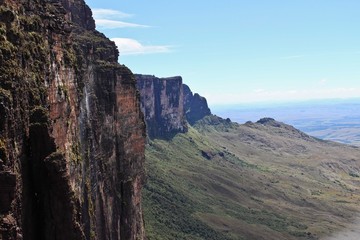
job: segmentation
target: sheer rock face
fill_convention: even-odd
[[[125,67],[117,64],[118,52],[114,44],[97,31],[90,10],[82,0],[0,0],[0,239],[144,239],[144,234],[140,192],[144,177],[143,169],[145,136],[145,126],[140,107],[140,99],[133,74]]]
[[[204,117],[212,113],[208,107],[206,99],[198,94],[197,93],[193,94],[188,86],[182,83],[182,77],[158,78],[151,75],[144,75],[136,74],[137,84],[141,97],[141,108],[144,113],[146,122],[148,135],[151,139],[158,138],[168,139],[172,137],[176,134],[186,132],[188,128],[187,123],[193,124]]]
[[[147,126],[147,131],[148,135],[151,139],[158,138],[168,139],[172,137],[177,133],[187,131],[187,129],[184,112],[182,85],[182,77],[160,78],[149,75],[140,75],[136,74],[137,84],[141,97],[141,105],[144,113]]]

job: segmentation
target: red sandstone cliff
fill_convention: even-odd
[[[166,139],[170,138],[177,133],[187,131],[186,121],[184,113],[183,95],[182,88],[182,77],[160,78],[149,75],[142,75],[136,74],[137,84],[141,97],[141,104],[147,125],[147,133],[150,138],[162,138]]]
[[[146,75],[136,74],[137,84],[141,97],[141,108],[144,113],[147,126],[147,132],[150,139],[159,138],[168,139],[172,138],[175,134],[186,132],[188,128],[188,122],[192,125],[197,121],[212,113],[208,107],[206,99],[198,94],[197,93],[193,94],[187,85],[183,84],[181,76],[165,78],[160,78],[150,75]]]
[[[140,192],[144,179],[143,166],[144,156],[145,126],[139,104],[139,95],[135,86],[135,78],[127,68],[117,63],[118,52],[114,44],[97,31],[90,10],[82,0],[0,0],[0,239],[144,239],[144,235]]]

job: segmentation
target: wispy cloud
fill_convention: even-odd
[[[134,15],[111,9],[93,9],[93,15],[96,22],[97,28],[104,29],[129,28],[146,28],[151,26],[149,26],[135,23],[131,23],[126,21],[122,21],[122,19],[131,17]],[[140,55],[144,54],[165,53],[170,52],[170,46],[162,45],[145,45],[134,39],[128,38],[114,38],[110,40],[115,42],[119,50],[121,55]]]
[[[166,53],[171,51],[171,47],[170,46],[162,45],[144,45],[138,41],[133,39],[127,38],[113,38],[110,40],[114,41],[117,46],[119,50],[121,55],[136,55],[147,54],[162,53]]]
[[[253,92],[259,94],[257,93],[262,93],[267,91],[264,89],[256,89],[254,90],[253,91]]]
[[[129,18],[133,16],[134,15],[115,10],[111,9],[93,9],[92,12],[93,12],[93,16],[95,20],[97,28],[104,29],[128,28],[145,28],[150,26],[145,25],[127,22],[119,20],[120,19]]]
[[[136,28],[144,28],[149,27],[149,26],[137,24],[126,22],[114,20],[104,19],[96,19],[96,24],[98,28],[107,29],[124,28],[129,28],[127,27]]]
[[[327,84],[328,80],[329,79],[324,78],[319,81],[319,85],[321,85],[322,86]]]
[[[95,19],[112,18],[119,19],[128,18],[134,16],[131,14],[125,13],[117,10],[109,9],[92,9],[93,16]]]

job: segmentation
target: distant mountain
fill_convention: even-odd
[[[148,178],[143,192],[144,213],[147,239],[285,239],[322,239],[336,235],[338,231],[357,230],[356,221],[360,213],[360,207],[358,203],[360,199],[360,152],[359,148],[322,140],[308,135],[292,126],[277,121],[271,118],[263,118],[256,122],[248,122],[240,124],[211,115],[209,110],[203,118],[196,121],[191,125],[185,120],[186,131],[180,131],[169,138],[151,138],[146,148],[146,166]],[[196,113],[196,106],[191,109]]]
[[[294,126],[310,135],[323,139],[330,140],[353,145],[360,146],[360,99],[349,99],[347,100],[321,100],[301,102],[270,104],[257,104],[239,105],[215,107],[213,111],[220,116],[229,117],[240,124],[250,120],[255,121],[260,118],[270,116]]]
[[[151,139],[157,138],[170,139],[178,133],[183,133],[187,131],[188,127],[188,123],[192,124],[206,116],[212,114],[208,107],[206,99],[202,97],[197,93],[193,94],[189,87],[182,82],[182,78],[180,76],[165,78],[159,78],[152,75],[146,75],[136,74],[137,86],[140,93],[141,103],[141,107],[144,112],[148,136]]]

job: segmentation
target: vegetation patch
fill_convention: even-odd
[[[349,175],[352,177],[359,178],[360,177],[359,173],[354,172],[350,172]]]

